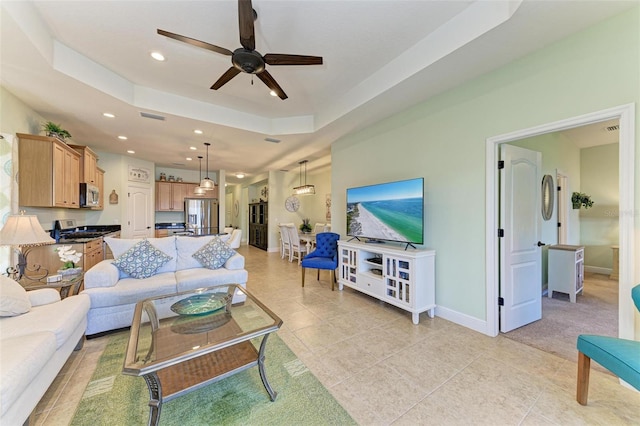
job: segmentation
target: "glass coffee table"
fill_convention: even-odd
[[[257,365],[262,382],[271,400],[275,400],[277,393],[271,388],[265,373],[265,349],[268,336],[282,326],[282,320],[278,317],[247,290],[236,284],[209,287],[181,293],[147,299],[136,304],[123,370],[124,374],[144,377],[149,390],[150,402],[149,425],[158,425],[162,403]],[[234,294],[238,300],[246,296],[243,303],[233,304]]]
[[[18,282],[28,291],[47,288],[59,289],[61,300],[72,295],[77,295],[83,281],[84,273],[79,273],[77,274],[63,276],[60,281],[48,283],[40,281],[35,281],[24,277],[20,280]]]

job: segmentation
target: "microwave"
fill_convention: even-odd
[[[97,207],[99,204],[99,199],[100,195],[98,187],[90,184],[84,183],[80,183],[80,198],[79,203],[80,207]]]

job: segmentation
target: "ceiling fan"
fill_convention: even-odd
[[[158,34],[224,55],[231,56],[232,66],[211,86],[212,90],[217,90],[241,72],[255,74],[263,83],[283,100],[288,97],[276,81],[266,69],[264,65],[321,65],[323,61],[322,57],[314,56],[269,53],[263,56],[255,49],[254,21],[257,17],[257,13],[252,7],[251,0],[238,0],[239,30],[241,47],[233,51],[202,41],[163,30],[157,29]]]

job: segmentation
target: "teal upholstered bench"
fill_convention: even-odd
[[[577,348],[579,352],[577,386],[577,401],[583,405],[587,405],[588,394],[590,363],[592,359],[635,388],[640,390],[640,341],[629,340],[603,336],[591,335],[580,335],[577,340]],[[632,297],[636,306],[640,311],[640,284],[632,289]]]

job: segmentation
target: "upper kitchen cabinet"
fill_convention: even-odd
[[[96,185],[99,190],[99,203],[97,207],[91,208],[94,210],[104,210],[104,177],[105,171],[98,167],[96,169]]]
[[[48,207],[79,208],[79,192],[81,155],[63,142],[56,138],[18,133],[19,142],[18,146],[19,158],[19,205],[33,207]]]
[[[81,162],[80,175],[81,179],[80,182],[91,184],[98,187],[98,169],[97,165],[98,159],[97,155],[88,146],[74,145],[68,145],[81,154]]]

